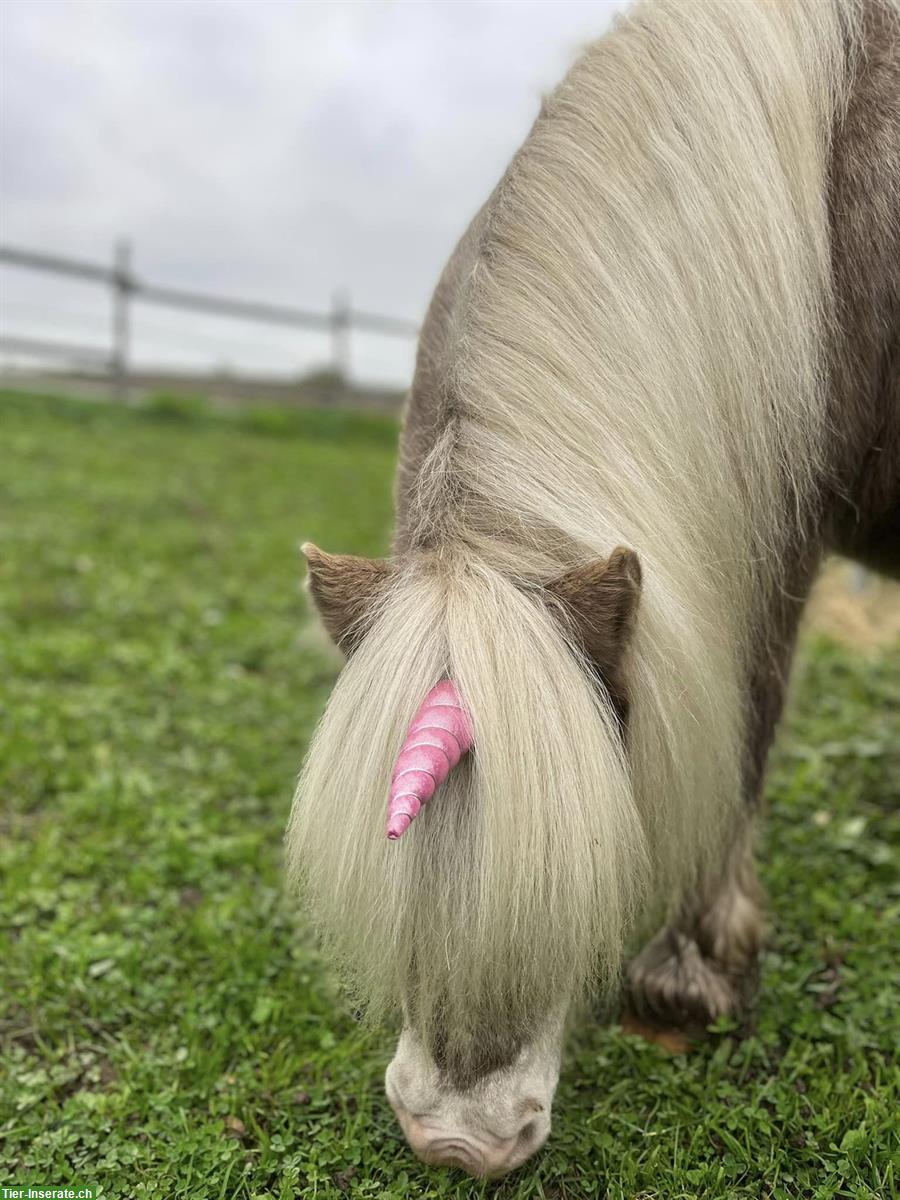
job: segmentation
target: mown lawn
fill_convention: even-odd
[[[551,1144],[532,1165],[497,1186],[419,1167],[407,1151],[380,1089],[391,1038],[361,1032],[281,891],[279,850],[296,770],[337,668],[312,635],[300,592],[297,541],[307,536],[332,549],[378,554],[387,544],[395,428],[387,419],[315,414],[228,419],[165,404],[145,413],[4,394],[0,399],[0,973],[0,1185],[94,1183],[105,1196],[205,1200],[245,1197],[702,1197],[889,1197],[895,1188],[898,1017],[896,825],[890,826],[900,790],[900,688],[896,658],[864,659],[827,642],[806,645],[770,782],[771,811],[760,846],[772,926],[757,1006],[741,1030],[723,1026],[691,1054],[671,1056],[610,1024],[585,1027],[568,1053]]]

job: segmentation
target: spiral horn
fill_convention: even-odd
[[[472,746],[474,741],[470,717],[453,682],[446,678],[430,690],[411,723],[393,771],[389,795],[386,834],[391,841],[401,837],[424,804]]]

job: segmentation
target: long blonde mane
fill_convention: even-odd
[[[366,1000],[378,1011],[404,997],[416,1021],[463,1041],[494,1021],[526,1031],[590,977],[614,975],[631,921],[661,898],[676,900],[708,855],[718,852],[727,818],[741,798],[745,673],[757,616],[789,534],[803,521],[819,476],[824,427],[823,347],[830,319],[827,167],[831,131],[844,103],[855,9],[849,0],[651,0],[634,8],[584,55],[551,97],[478,222],[442,336],[445,365],[443,416],[409,489],[404,567],[375,624],[337,685],[300,781],[288,847],[324,930]],[[626,759],[609,713],[570,641],[541,601],[541,584],[622,544],[639,553],[645,582],[627,672],[632,705]],[[430,686],[449,671],[474,713],[475,762],[457,771],[398,846],[384,841],[382,827],[390,769],[409,719]]]

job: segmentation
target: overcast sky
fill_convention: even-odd
[[[378,0],[320,3],[285,0],[0,0],[2,27],[0,173],[3,242],[108,262],[117,236],[133,239],[136,271],[153,282],[325,310],[335,289],[345,288],[359,307],[419,320],[440,270],[457,239],[527,133],[544,92],[560,78],[582,45],[605,30],[618,0]],[[323,362],[329,351],[323,336],[135,307],[135,352],[141,361],[295,372]],[[105,345],[109,299],[92,286],[0,266],[0,331]],[[363,336],[353,340],[353,369],[357,378],[405,383],[411,371],[412,345]]]

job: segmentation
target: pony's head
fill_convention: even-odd
[[[303,878],[323,933],[370,1014],[402,1010],[404,1029],[386,1076],[387,1095],[413,1151],[428,1163],[457,1165],[477,1176],[495,1176],[513,1169],[538,1149],[548,1136],[566,1009],[587,979],[617,970],[619,949],[643,866],[643,831],[630,794],[621,729],[627,703],[622,663],[638,602],[641,572],[635,554],[623,549],[545,581],[515,583],[470,555],[453,564],[417,556],[398,564],[327,555],[307,545],[310,592],[327,630],[348,659],[306,762],[289,837],[291,867]]]

